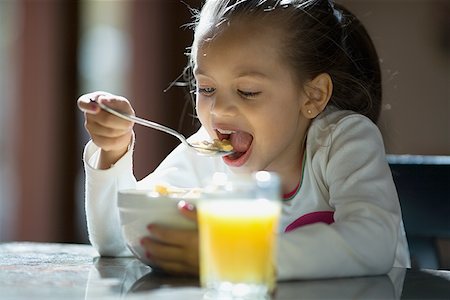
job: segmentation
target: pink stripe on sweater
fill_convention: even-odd
[[[303,226],[321,222],[322,223],[330,224],[334,223],[334,212],[332,211],[317,211],[319,212],[315,212],[309,213],[300,217],[286,227],[285,232],[288,232]]]

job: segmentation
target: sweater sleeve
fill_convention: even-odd
[[[278,279],[307,278],[318,278],[352,276],[374,275],[386,273],[392,268],[396,253],[398,234],[401,221],[401,213],[395,187],[385,156],[383,141],[377,127],[362,116],[352,115],[339,120],[329,138],[329,143],[321,155],[323,185],[328,189],[329,205],[335,210],[333,224],[316,223],[279,235],[278,267]]]
[[[101,256],[122,256],[131,255],[131,253],[127,248],[124,239],[122,238],[118,210],[116,203],[117,193],[120,189],[136,188],[136,180],[132,171],[132,150],[129,150],[117,163],[107,170],[101,170],[96,168],[100,152],[100,149],[91,141],[86,145],[83,157],[84,161],[86,177],[85,190],[85,206],[89,239],[91,243]]]

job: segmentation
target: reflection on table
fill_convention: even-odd
[[[99,258],[91,246],[84,245],[23,243],[0,244],[0,299],[97,299],[101,298],[114,299],[202,299],[203,290],[199,286],[198,278],[193,277],[178,277],[166,275],[155,271],[133,258]],[[290,299],[450,299],[450,271],[410,270],[394,268],[388,275],[379,276],[317,280],[311,280],[279,282],[273,298],[277,300]]]

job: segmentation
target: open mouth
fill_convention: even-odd
[[[233,148],[233,153],[224,157],[225,160],[230,162],[233,161],[237,161],[245,155],[251,147],[253,139],[253,137],[250,133],[242,131],[234,131],[230,130],[216,129],[217,136],[221,140],[225,139],[229,140]]]

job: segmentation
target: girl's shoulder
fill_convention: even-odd
[[[342,110],[337,108],[333,106],[329,106],[312,122],[311,126],[317,126],[323,128],[335,128],[341,126],[349,126],[350,124],[355,125],[359,124],[373,127],[377,128],[376,124],[375,124],[367,117],[359,113],[349,110]]]
[[[376,124],[373,123],[370,119],[365,116],[355,112],[347,110],[340,110],[334,107],[328,107],[315,119],[314,119],[308,131],[307,139],[307,143],[311,150],[319,150],[319,148],[330,147],[336,143],[340,144],[349,141],[364,143],[368,146],[373,143],[379,144],[382,146],[383,143],[381,134]]]
[[[378,135],[379,131],[378,127],[368,117],[350,110],[341,110],[332,106],[325,109],[318,117],[313,120],[309,129],[308,136],[314,136],[326,138],[341,132],[344,131],[350,133],[350,132],[354,133],[359,130],[366,131],[368,130]]]
[[[351,174],[358,169],[364,169],[367,165],[371,168],[379,168],[386,169],[386,164],[384,144],[381,134],[376,124],[363,115],[350,111],[340,110],[333,108],[327,110],[313,121],[308,132],[306,152],[309,157],[310,165],[317,178],[333,177],[334,178],[342,178]]]

